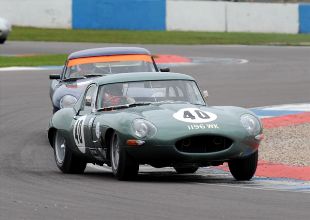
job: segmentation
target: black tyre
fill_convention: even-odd
[[[4,43],[6,40],[6,38],[0,38],[0,44],[4,44]]]
[[[118,134],[115,131],[112,135],[110,143],[110,147],[111,165],[113,173],[116,178],[120,180],[128,180],[132,179],[137,176],[139,168],[139,164],[131,157],[127,154],[125,150],[120,146],[120,142]]]
[[[258,151],[256,151],[256,152],[245,158],[240,159],[236,159],[228,162],[230,172],[236,180],[250,180],[254,175],[256,171],[258,160]]]
[[[64,173],[79,174],[83,173],[86,167],[87,162],[80,157],[74,154],[71,149],[67,147],[65,138],[57,131],[56,132],[54,138],[53,145],[54,151],[54,155],[57,167]]]
[[[179,174],[195,173],[199,168],[200,167],[191,166],[193,167],[174,167],[175,171]]]
[[[53,114],[57,112],[59,109],[60,108],[54,107],[53,108]]]

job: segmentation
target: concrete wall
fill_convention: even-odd
[[[71,28],[72,12],[71,13],[72,1],[70,0],[0,0],[0,16],[5,18],[9,20],[13,25],[26,26],[40,27],[57,28]]]
[[[310,33],[310,4],[300,4],[299,7],[299,25],[300,23],[299,32],[302,33]]]
[[[221,32],[226,30],[226,26],[225,7],[226,3],[222,2],[216,2],[194,1],[167,1],[167,13],[166,17],[167,25],[167,30],[182,30],[205,31],[205,30],[212,31],[217,31]]]
[[[166,0],[73,0],[73,28],[80,29],[118,29],[141,30],[165,30],[166,24],[165,14],[166,8]]]
[[[298,33],[299,26],[298,15],[298,4],[277,4],[267,3],[269,4],[261,3],[227,3],[227,32],[261,32],[288,33]]]
[[[299,26],[298,15],[298,4],[287,4],[245,3],[223,2],[193,1],[169,0],[167,2],[167,29],[170,30],[206,31],[217,31],[240,32],[264,32],[268,33],[272,32],[279,33],[298,33]]]
[[[13,25],[54,28],[95,29],[116,29],[139,30],[172,30],[195,31],[238,32],[295,33],[310,33],[310,4],[241,3],[237,2],[213,1],[187,0],[0,0],[0,16],[9,20]]]

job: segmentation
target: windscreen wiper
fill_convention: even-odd
[[[148,102],[139,102],[137,103],[125,104],[123,105],[111,106],[97,109],[97,111],[110,111],[120,109],[133,107],[140,106],[150,105],[152,103]]]
[[[104,76],[104,74],[87,74],[83,76],[86,78],[95,77]]]
[[[163,101],[160,101],[152,103],[152,104],[156,105],[167,104],[187,104],[198,105],[205,106],[205,104],[193,103],[187,101],[183,101],[177,100],[179,101],[171,100],[167,100]]]
[[[184,104],[182,103],[186,104],[190,104],[190,102],[185,101],[181,101],[169,100],[166,100],[162,101],[155,102],[152,104],[160,104],[158,105],[163,104]]]
[[[80,77],[76,77],[66,78],[61,81],[64,81],[66,82],[71,81],[75,81],[80,79],[84,79],[87,77],[81,76]]]

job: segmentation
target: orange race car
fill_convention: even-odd
[[[53,107],[53,113],[62,108],[73,106],[80,96],[84,88],[91,82],[94,77],[102,76],[108,74],[114,74],[132,72],[158,72],[159,70],[150,52],[144,48],[134,47],[108,47],[104,48],[97,48],[84,50],[73,53],[69,55],[61,74],[54,74],[50,75],[51,82],[50,91],[50,96]]]

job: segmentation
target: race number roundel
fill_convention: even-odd
[[[217,115],[213,113],[201,110],[202,109],[194,108],[183,108],[185,109],[181,109],[177,112],[173,114],[173,117],[178,120],[181,121],[191,123],[205,123],[213,121],[217,119]]]
[[[83,116],[79,118],[78,119],[75,123],[73,128],[73,132],[74,140],[77,146],[81,151],[83,153],[85,153],[85,146],[84,129],[84,124],[86,117],[87,116]]]

